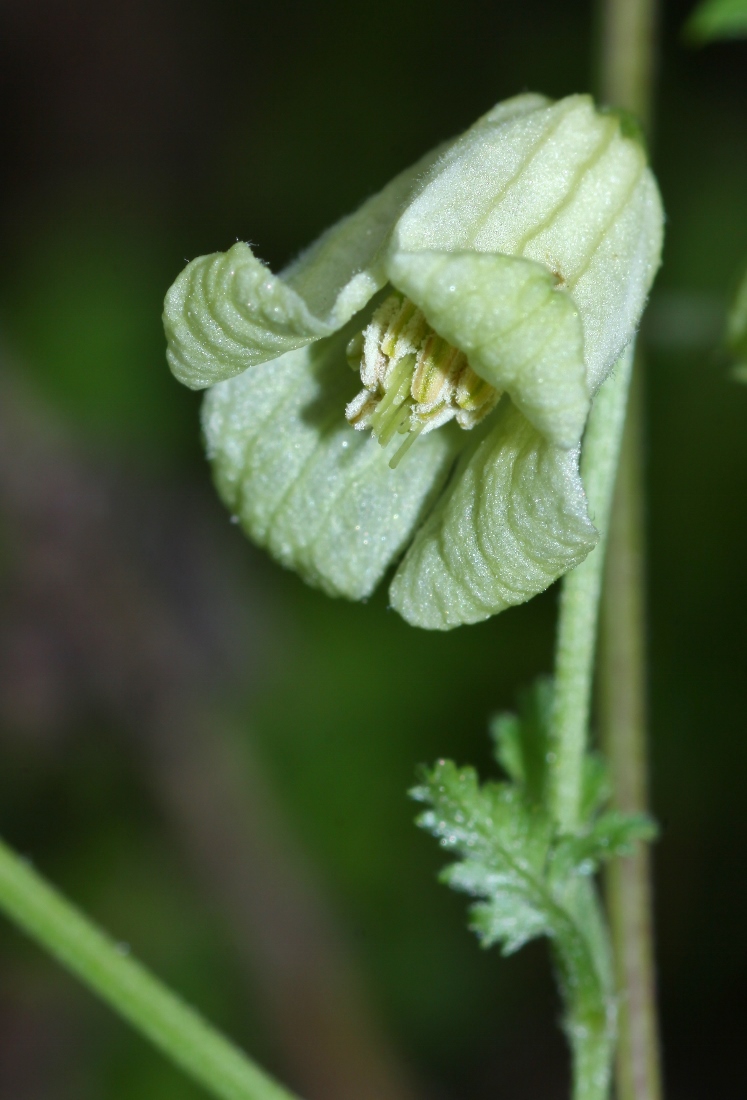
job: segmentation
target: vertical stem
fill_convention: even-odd
[[[650,130],[652,109],[652,92],[654,73],[657,8],[656,0],[602,0],[602,18],[600,60],[601,64],[600,79],[602,97],[610,105],[624,108],[635,113],[646,131]]]
[[[600,541],[584,561],[564,578],[561,595],[556,648],[553,723],[554,752],[552,797],[555,817],[563,830],[570,831],[578,825],[584,757],[586,747],[597,632],[598,613],[607,533],[634,351],[631,344],[595,398],[584,437],[581,461],[581,472],[589,504],[590,514],[600,534]]]
[[[615,808],[631,813],[645,812],[647,805],[645,642],[645,602],[643,524],[643,499],[641,491],[641,379],[639,374],[634,382],[613,509],[602,608],[599,692],[601,737],[610,768]],[[607,897],[617,984],[621,994],[616,1077],[618,1100],[659,1100],[662,1094],[655,996],[655,972],[652,927],[652,899],[649,850],[641,844],[633,855],[610,862],[606,877]]]
[[[609,761],[615,806],[627,812],[644,812],[647,807],[645,668],[645,611],[642,456],[642,361],[637,360],[613,506],[602,601],[599,678],[601,739]],[[661,1100],[661,1081],[652,932],[652,900],[649,853],[642,845],[633,856],[612,862],[607,873],[607,894],[616,978],[621,995],[616,1080],[618,1100]],[[601,87],[604,100],[637,113],[644,126],[650,128],[656,12],[655,0],[602,0]]]

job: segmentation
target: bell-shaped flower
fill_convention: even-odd
[[[634,333],[660,258],[662,206],[642,148],[617,115],[598,111],[586,95],[557,101],[527,94],[499,104],[454,142],[433,151],[326,233],[277,277],[244,244],[191,262],[167,294],[165,312],[169,364],[177,378],[193,388],[210,387],[204,406],[204,432],[219,491],[250,537],[325,592],[357,599],[368,597],[391,564],[401,558],[390,589],[391,604],[412,624],[441,629],[480,620],[531,597],[584,559],[597,540],[578,470],[579,447],[591,400]]]

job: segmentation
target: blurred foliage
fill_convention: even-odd
[[[439,139],[460,130],[495,101],[528,87],[558,96],[590,87],[593,19],[590,2],[464,3],[383,0],[379,5],[277,3],[138,0],[122,8],[39,2],[5,7],[1,57],[9,171],[2,182],[0,304],[3,343],[34,392],[66,426],[95,469],[115,468],[182,508],[186,488],[208,498],[208,474],[200,456],[195,399],[169,378],[163,358],[160,299],[185,259],[247,237],[275,267]],[[438,852],[413,826],[407,795],[417,763],[444,755],[488,769],[485,719],[551,663],[556,592],[480,626],[441,636],[412,631],[387,610],[382,596],[361,607],[328,600],[256,555],[213,501],[210,517],[238,570],[232,597],[255,641],[224,699],[267,767],[289,817],[351,938],[378,1013],[397,1048],[433,1097],[494,1096],[499,1082],[507,1100],[564,1095],[565,1055],[554,1024],[558,1012],[541,945],[503,963],[464,933],[462,901],[437,886]],[[677,1098],[739,1094],[747,988],[743,854],[747,833],[743,804],[745,697],[747,390],[731,385],[713,352],[747,248],[747,85],[743,44],[726,42],[697,53],[681,49],[680,29],[692,4],[673,0],[664,9],[654,157],[669,217],[665,261],[647,318],[651,696],[654,809],[663,831],[656,853],[661,985],[668,1081]],[[1,645],[16,654],[15,680],[2,688],[0,831],[39,867],[270,1067],[284,1071],[261,1003],[238,974],[220,907],[195,877],[161,808],[143,752],[127,725],[65,647],[58,657],[74,701],[61,710],[45,699],[44,647],[7,616]],[[44,1100],[196,1097],[198,1092],[4,925],[0,929],[4,989],[0,997],[0,1085],[10,1096]],[[19,556],[10,516],[3,515],[3,600],[12,604]],[[126,492],[118,501],[119,518],[147,542],[152,534]],[[36,711],[20,691],[20,653]]]
[[[181,461],[197,448],[194,427],[196,401],[175,388],[162,367],[160,304],[169,272],[154,236],[138,217],[123,211],[114,218],[101,195],[92,195],[88,201],[77,195],[55,211],[42,211],[31,232],[24,235],[3,300],[7,329],[42,391],[86,438],[144,455],[149,464],[166,453]]]
[[[734,374],[740,381],[747,381],[747,272],[739,286],[730,310],[727,326],[727,343],[728,349],[735,359]]]
[[[705,0],[692,14],[686,25],[686,36],[695,42],[703,42],[721,38],[735,38],[747,35],[747,0]]]

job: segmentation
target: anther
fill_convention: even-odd
[[[349,342],[346,353],[351,367],[358,370],[364,387],[346,408],[346,418],[358,430],[370,430],[381,445],[385,447],[398,432],[407,436],[389,462],[395,469],[418,437],[454,419],[462,429],[470,430],[491,411],[501,394],[473,371],[464,354],[437,334],[428,324],[424,315],[411,300],[396,293],[389,296],[374,313],[368,325]]]

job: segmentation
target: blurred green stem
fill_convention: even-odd
[[[631,343],[595,398],[583,442],[581,472],[589,503],[590,514],[600,534],[599,543],[582,564],[565,576],[561,593],[555,664],[555,691],[553,721],[554,757],[552,772],[554,816],[563,830],[572,831],[579,825],[584,754],[586,750],[600,598],[606,541],[634,352]]]
[[[634,113],[640,121],[645,131],[650,131],[652,110],[657,12],[656,0],[601,0],[601,35],[599,55],[600,65],[599,80],[602,99],[611,106],[621,107]]]
[[[599,679],[599,712],[601,739],[610,770],[615,808],[628,813],[645,813],[647,806],[645,675],[645,605],[643,567],[643,502],[641,490],[640,399],[641,377],[636,370],[613,508],[602,607]],[[611,861],[606,874],[607,898],[617,985],[621,995],[616,1077],[618,1100],[661,1100],[658,1028],[656,1015],[650,860],[648,848],[640,844],[633,855]]]
[[[637,357],[613,505],[602,604],[599,675],[601,740],[609,763],[614,805],[624,812],[639,813],[647,810],[644,536],[644,496],[642,470],[642,359]],[[662,1094],[658,1029],[655,1000],[655,973],[652,928],[652,899],[649,851],[641,844],[633,856],[611,862],[606,876],[607,894],[617,986],[621,994],[616,1075],[617,1100],[660,1100]],[[601,34],[601,94],[607,102],[633,111],[650,132],[655,46],[656,0],[603,0]]]
[[[70,904],[22,859],[0,840],[0,907],[6,915],[156,1046],[218,1100],[295,1100],[294,1096],[274,1081],[120,947]]]

